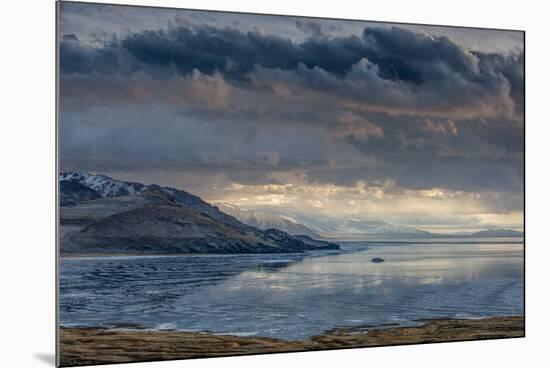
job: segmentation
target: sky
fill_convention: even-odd
[[[60,170],[78,170],[109,175],[121,179],[171,186],[191,192],[211,202],[225,201],[243,208],[299,217],[374,220],[443,232],[466,231],[489,228],[523,229],[524,181],[524,95],[523,32],[491,30],[166,9],[61,2],[59,18],[60,106]]]

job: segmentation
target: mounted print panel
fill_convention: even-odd
[[[516,31],[84,3],[58,2],[58,365],[65,366],[131,362],[518,337],[524,334],[524,32]]]

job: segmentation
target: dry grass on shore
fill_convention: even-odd
[[[400,327],[381,329],[355,328],[336,329],[303,341],[288,341],[259,337],[245,337],[173,331],[121,331],[96,328],[62,328],[60,337],[62,366],[165,360],[237,355],[360,347],[485,339],[520,337],[524,336],[524,316],[496,317],[477,320],[442,319],[429,321],[424,325],[412,327]]]

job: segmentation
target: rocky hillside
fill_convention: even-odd
[[[280,240],[267,237],[260,237],[253,233],[243,232],[236,228],[223,224],[200,212],[189,207],[167,205],[141,207],[113,215],[84,227],[81,231],[68,237],[65,252],[82,251],[93,253],[138,253],[161,254],[196,253],[259,253],[300,252],[306,249],[303,243],[297,240],[290,242],[286,241],[289,237],[284,237]]]
[[[96,191],[76,181],[60,181],[60,206],[74,206],[80,201],[84,201],[98,199],[102,196]]]
[[[60,175],[60,205],[63,207],[73,206],[79,202],[96,198],[106,198],[126,196],[139,194],[146,191],[163,193],[172,201],[178,204],[191,207],[209,215],[219,221],[236,226],[246,226],[234,218],[224,213],[217,208],[204,201],[199,197],[182,190],[168,187],[164,187],[153,184],[147,186],[140,183],[121,181],[102,174],[92,174],[81,172],[65,172]],[[81,190],[66,190],[74,186]]]

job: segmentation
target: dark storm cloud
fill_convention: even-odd
[[[409,79],[419,84],[424,84],[432,83],[443,91],[447,92],[453,87],[461,90],[465,84],[477,95],[480,91],[480,87],[488,91],[508,85],[511,89],[511,96],[517,105],[523,102],[523,54],[487,54],[479,52],[472,52],[457,44],[447,37],[435,37],[425,34],[413,32],[396,27],[388,29],[374,28],[366,28],[363,35],[366,42],[376,56],[371,60],[376,64],[383,67],[383,73],[388,76],[394,74],[396,79],[405,80]]]
[[[207,171],[250,182],[265,180],[269,184],[274,180],[269,174],[273,172],[298,170],[325,165],[339,154],[331,146],[330,137],[320,130],[297,129],[290,124],[284,127],[273,124],[259,128],[254,115],[250,118],[238,113],[219,114],[211,110],[190,111],[173,107],[145,105],[138,109],[128,109],[123,105],[109,106],[93,109],[85,114],[65,109],[60,132],[62,141],[61,152],[63,169],[74,169],[79,167],[79,162],[86,162],[85,167],[93,171],[113,170],[127,170],[131,171],[150,170],[152,166],[159,170],[170,170]],[[306,132],[308,140],[301,134]]]
[[[119,41],[115,39],[95,49],[96,54],[92,55],[90,48],[67,43],[69,35],[62,42],[61,58],[67,69],[62,67],[62,72],[71,72],[75,54],[80,54],[82,60],[87,58],[94,62],[95,68],[85,65],[92,71],[113,65],[103,63],[106,54],[116,60],[115,54],[130,54],[134,59],[133,68],[148,66],[163,67],[176,66],[181,73],[189,73],[195,68],[206,73],[236,67],[237,71],[246,72],[257,66],[268,68],[293,69],[301,62],[308,67],[319,67],[329,72],[341,75],[364,57],[378,65],[382,77],[387,79],[417,82],[442,76],[430,73],[441,72],[438,67],[432,72],[426,66],[440,63],[448,67],[449,71],[457,73],[467,78],[475,78],[480,72],[477,56],[444,37],[433,37],[395,27],[388,29],[366,27],[361,37],[311,38],[299,44],[278,36],[227,28],[221,29],[208,26],[198,27],[180,27],[164,30],[149,30],[132,34]],[[312,22],[295,21],[302,28],[310,30],[316,35],[321,35],[320,26]],[[500,55],[499,64],[511,61]],[[483,63],[487,66],[492,63]]]
[[[115,66],[119,72],[128,73],[143,70],[153,73],[172,72],[187,74],[195,69],[208,74],[220,71],[236,78],[241,78],[256,65],[271,67],[294,68],[302,58],[303,52],[288,40],[276,36],[264,35],[257,32],[244,32],[234,29],[221,29],[206,26],[193,28],[181,27],[165,30],[149,30],[129,35],[123,39],[106,42],[103,46],[93,48],[65,40],[61,40],[61,69],[63,73],[79,72],[90,73],[97,71],[112,73]],[[125,67],[119,62],[125,60]]]
[[[288,70],[296,68],[300,62],[309,67],[318,66],[332,73],[341,75],[369,53],[373,55],[364,41],[359,37],[354,36],[345,38],[323,39],[309,39],[301,43],[295,43],[288,39],[259,32],[244,32],[236,29],[226,28],[222,29],[208,26],[200,27],[178,27],[169,29],[149,30],[131,34],[121,40],[113,39],[98,47],[91,47],[64,37],[61,43],[61,73],[91,73],[96,71],[126,73],[144,70],[152,73],[175,72],[186,74],[196,69],[204,73],[223,72],[230,77],[241,79],[256,66]]]
[[[102,47],[92,48],[69,42],[74,41],[68,34],[61,43],[62,72],[74,72],[74,61],[90,61],[79,70],[92,72],[107,67],[107,72],[111,72],[112,62],[126,56],[133,56],[133,69],[151,66],[161,68],[176,67],[180,73],[190,73],[194,68],[206,73],[211,73],[216,70],[230,70],[235,76],[237,72],[246,73],[256,66],[269,68],[294,69],[300,62],[310,67],[318,66],[332,73],[342,74],[363,57],[377,57],[365,42],[358,37],[327,39],[311,39],[299,44],[294,43],[287,39],[272,35],[267,35],[256,32],[245,32],[235,29],[222,29],[206,26],[201,27],[180,27],[167,30],[145,31],[132,34],[119,41],[115,40],[105,43]],[[106,54],[111,57],[110,63],[104,63]]]
[[[330,167],[316,168],[306,172],[306,179],[313,183],[331,183],[353,187],[358,180],[370,182],[392,180],[398,187],[421,189],[434,187],[449,188],[455,190],[498,190],[523,191],[523,133],[523,127],[514,120],[500,119],[484,119],[452,120],[437,118],[429,118],[389,116],[381,113],[357,113],[363,120],[375,122],[383,131],[382,135],[365,137],[352,130],[342,138],[365,156],[379,158],[378,165],[367,167]]]
[[[487,116],[508,115],[522,110],[523,91],[522,56],[473,53],[456,44],[447,37],[434,37],[394,27],[389,29],[365,28],[361,37],[312,37],[298,44],[278,36],[227,28],[221,29],[208,26],[197,27],[181,27],[134,33],[120,40],[114,38],[99,47],[89,46],[67,35],[60,43],[62,73],[131,75],[137,72],[144,72],[156,78],[168,78],[176,74],[187,76],[195,70],[208,75],[219,73],[226,79],[245,84],[250,80],[257,86],[272,87],[279,84],[295,93],[319,93],[330,99],[337,95],[339,103],[360,105],[364,108],[378,110],[386,109],[391,113],[448,116],[461,116],[482,115]]]
[[[320,24],[316,23],[312,21],[302,20],[297,20],[295,23],[297,28],[307,34],[316,37],[320,37],[324,35],[324,34],[320,25]]]
[[[78,42],[79,40],[77,36],[73,34],[65,34],[67,35],[63,35],[62,38],[63,41],[74,41]]]
[[[481,68],[488,70],[492,70],[496,73],[502,74],[510,84],[511,91],[511,95],[516,105],[516,110],[522,113],[524,110],[524,66],[523,61],[524,55],[522,51],[520,53],[508,55],[504,55],[493,53],[483,54],[485,53],[475,53],[479,57]]]
[[[76,36],[71,34],[67,35],[63,35],[59,45],[60,61],[60,70],[62,74],[80,73],[81,74],[91,74],[95,72],[114,74],[121,73],[124,69],[124,63],[122,63],[122,54],[116,45],[115,39],[112,43],[105,43],[100,47],[93,47],[80,42]]]
[[[310,170],[306,171],[306,179],[312,183],[330,183],[352,187],[359,181],[375,182],[382,183],[388,180],[394,182],[398,187],[413,189],[444,188],[452,190],[478,191],[487,190],[501,190],[517,192],[523,190],[523,167],[520,162],[512,160],[471,159],[451,158],[436,158],[428,160],[407,162],[396,164],[389,162],[383,166],[364,168],[332,168],[328,167]],[[411,151],[402,151],[402,154],[409,154]]]
[[[437,157],[485,158],[496,159],[516,159],[521,160],[523,156],[523,127],[517,124],[516,120],[502,118],[492,119],[481,119],[451,120],[439,118],[432,118],[410,117],[406,118],[367,113],[360,115],[366,120],[375,122],[384,129],[383,137],[366,141],[352,132],[346,138],[348,142],[363,152],[384,157],[385,161],[397,163],[428,160]]]
[[[363,35],[365,41],[376,54],[379,60],[385,60],[387,64],[396,66],[391,71],[395,72],[397,79],[399,75],[417,72],[429,73],[429,70],[422,70],[425,63],[433,65],[439,63],[447,66],[449,70],[468,78],[474,77],[479,71],[475,56],[446,37],[434,37],[395,27],[389,29],[373,28],[365,28]],[[436,77],[437,75],[425,76],[426,79]],[[421,75],[416,82],[422,83]],[[441,71],[435,69],[436,73]]]

